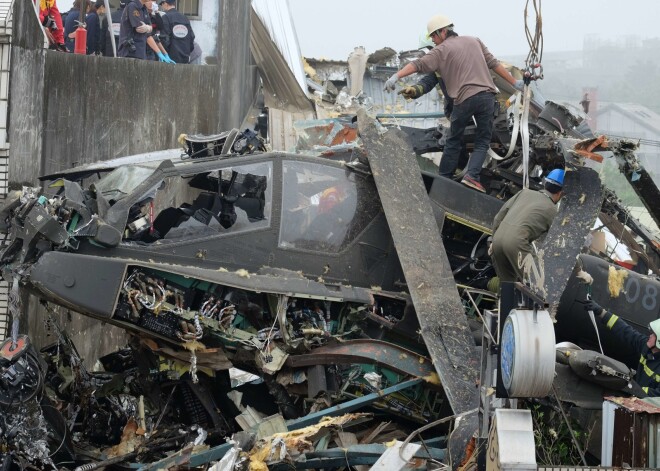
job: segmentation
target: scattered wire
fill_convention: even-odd
[[[468,411],[439,419],[435,421],[425,425],[417,429],[410,434],[404,441],[401,446],[399,450],[399,457],[405,461],[405,459],[402,454],[404,449],[410,442],[413,438],[422,432],[441,424],[448,422],[452,420],[461,418],[478,412],[479,408],[475,408]]]

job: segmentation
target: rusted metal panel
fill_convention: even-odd
[[[612,402],[631,412],[642,412],[648,414],[660,414],[660,407],[642,399],[634,397],[618,397],[608,396],[603,399]]]
[[[624,409],[619,408],[615,411],[614,428],[614,440],[612,454],[612,466],[623,466],[623,463],[632,463],[632,453],[633,439],[631,432],[634,422],[633,413]]]
[[[606,397],[605,400],[615,405],[614,420],[613,447],[611,465],[616,466],[626,465],[645,467],[657,465],[658,419],[660,415],[660,408],[649,401],[632,397],[627,398],[615,397]]]
[[[287,365],[293,367],[299,367],[316,365],[350,363],[366,363],[382,365],[398,373],[421,377],[429,377],[435,370],[430,359],[394,344],[382,341],[370,339],[366,340],[352,340],[337,344],[318,348],[308,354],[288,356]]]
[[[634,444],[633,449],[633,458],[630,464],[633,466],[648,466],[648,440],[649,424],[648,415],[644,414],[635,414],[632,434]]]

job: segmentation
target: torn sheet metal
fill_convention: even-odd
[[[318,422],[317,424],[284,433],[278,433],[258,442],[249,454],[251,471],[266,471],[268,468],[267,462],[271,461],[281,461],[287,456],[295,456],[306,451],[311,451],[314,449],[312,440],[323,428],[340,427],[352,421],[365,416],[364,414],[347,414],[337,417],[327,417]]]
[[[478,399],[477,372],[478,357],[441,237],[422,181],[414,154],[401,135],[392,129],[381,135],[374,120],[369,117],[362,108],[358,113],[358,123],[361,138],[367,151],[370,165],[417,314],[421,328],[421,332],[452,408],[455,413],[465,412],[476,407]],[[464,433],[457,433],[457,452],[461,454],[476,427],[476,421],[462,421]]]

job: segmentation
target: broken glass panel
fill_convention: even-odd
[[[272,163],[268,162],[229,167],[187,176],[176,175],[164,178],[154,193],[140,199],[138,203],[131,208],[126,239],[146,242],[179,240],[183,238],[198,238],[264,228],[269,226],[272,204]]]

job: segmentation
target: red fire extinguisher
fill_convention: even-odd
[[[75,33],[74,54],[81,54],[85,55],[86,53],[87,31],[84,26],[80,25],[76,30]]]

